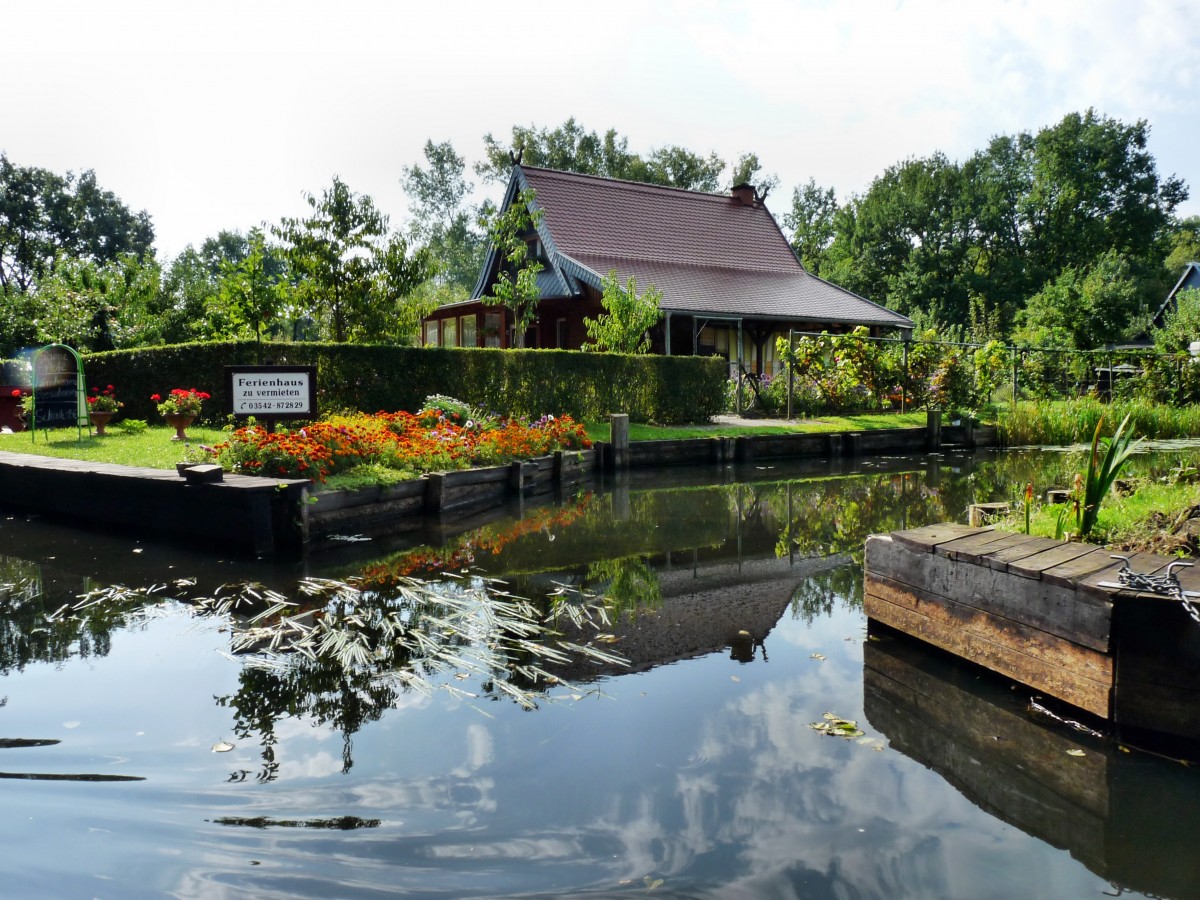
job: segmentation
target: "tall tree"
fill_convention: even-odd
[[[93,352],[162,343],[161,319],[157,311],[161,274],[158,264],[152,259],[143,262],[131,253],[112,261],[100,264],[90,259],[67,257],[60,261],[53,272],[40,280],[32,295],[39,307],[37,341],[42,342],[60,342]]]
[[[760,196],[764,198],[771,191],[779,186],[780,180],[777,174],[763,172],[761,163],[757,154],[749,151],[739,156],[732,166],[728,185],[729,189],[742,183],[755,186]]]
[[[1100,260],[1111,251],[1125,260],[1140,297],[1161,290],[1160,264],[1173,211],[1187,195],[1186,187],[1175,176],[1161,178],[1147,149],[1148,128],[1144,122],[1127,125],[1089,110],[1083,114],[1074,113],[1036,133],[994,137],[987,147],[959,166],[940,154],[895,165],[874,181],[865,194],[851,199],[835,216],[836,236],[824,256],[822,272],[837,283],[910,314],[920,308],[948,321],[988,323],[981,330],[1010,329],[1027,300],[1067,272],[1109,271]],[[1110,333],[1110,322],[1097,331]]]
[[[811,177],[806,184],[793,190],[791,210],[783,216],[783,224],[791,234],[791,243],[805,269],[820,277],[826,268],[826,253],[836,234],[835,216],[839,208],[832,188],[822,189]]]
[[[446,287],[444,300],[465,299],[477,280],[486,250],[486,237],[473,226],[479,214],[466,204],[466,198],[474,186],[465,178],[465,163],[449,141],[436,144],[428,139],[423,150],[427,166],[404,166],[401,183],[409,198],[411,219],[410,233],[415,241],[426,245],[437,268],[436,281]]]
[[[845,210],[834,216],[839,230],[827,253],[830,274],[836,282],[906,313],[921,308],[933,312],[936,317],[965,322],[968,303],[967,286],[957,279],[966,257],[968,230],[960,208],[961,176],[959,168],[939,153],[925,159],[911,159],[891,167],[872,183],[866,194],[852,199]]]
[[[306,200],[312,212],[307,218],[284,218],[274,233],[286,244],[286,254],[297,282],[298,295],[334,342],[406,337],[379,328],[393,321],[403,301],[431,273],[428,253],[423,250],[407,255],[407,242],[399,234],[389,235],[387,217],[377,210],[370,196],[355,194],[335,175],[332,186],[319,196],[306,193]]]
[[[1096,349],[1108,343],[1131,337],[1145,329],[1149,322],[1150,313],[1146,299],[1135,280],[1128,260],[1115,250],[1109,250],[1098,257],[1094,264],[1086,267],[1069,267],[1032,297],[1018,317],[1019,328],[1014,334],[1014,341],[1027,345],[1045,344],[1047,335],[1052,336],[1059,345],[1079,349]]]
[[[677,145],[667,145],[653,150],[645,157],[629,151],[628,140],[610,128],[603,137],[595,132],[588,132],[572,117],[556,128],[513,126],[510,142],[506,144],[489,133],[484,136],[485,159],[475,166],[476,173],[486,181],[503,182],[508,178],[513,160],[519,157],[523,164],[591,175],[621,179],[701,191],[719,191],[726,164],[715,152],[704,156]],[[757,156],[747,153],[742,161],[749,159],[757,166]]]
[[[52,271],[58,258],[86,259],[100,264],[109,263],[126,254],[132,254],[140,260],[153,255],[153,229],[147,212],[134,213],[111,192],[99,187],[94,172],[89,170],[77,176],[69,171],[64,177],[42,168],[16,166],[0,151],[0,293],[6,296],[31,290],[39,279]]]
[[[262,228],[253,228],[247,237],[247,253],[240,261],[227,260],[222,263],[219,285],[219,296],[233,325],[251,331],[261,355],[263,329],[277,319],[289,295],[286,284],[277,271],[272,271],[271,257]]]

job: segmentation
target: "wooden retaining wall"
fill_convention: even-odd
[[[55,516],[92,525],[113,526],[149,535],[179,537],[201,546],[230,549],[256,556],[299,550],[298,509],[310,483],[306,480],[273,479],[226,474],[217,482],[190,481],[175,471],[80,461],[6,452],[0,455],[0,493],[6,508]]]
[[[303,507],[303,541],[310,546],[326,543],[335,535],[360,534],[367,535],[417,526],[426,518],[452,513],[462,514],[499,505],[515,497],[533,496],[568,488],[595,478],[600,472],[601,450],[594,448],[584,451],[558,451],[550,455],[507,465],[429,474],[395,485],[350,491],[316,491]]]
[[[1119,564],[1106,548],[948,523],[869,537],[866,544],[864,610],[870,618],[1094,714],[1127,726],[1200,738],[1200,623],[1192,622],[1181,604],[1169,598],[1117,588]],[[1140,553],[1130,560],[1135,572],[1152,573],[1164,570],[1171,559]],[[1179,576],[1185,590],[1200,589],[1200,575],[1184,569]]]

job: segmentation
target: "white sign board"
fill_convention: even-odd
[[[312,418],[316,416],[316,367],[247,366],[243,367],[227,367],[226,381],[229,412],[234,415],[264,418]]]

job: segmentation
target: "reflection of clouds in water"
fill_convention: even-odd
[[[909,897],[918,887],[924,897],[1009,897],[1015,892],[1044,896],[1045,879],[1052,870],[1061,881],[1053,893],[1066,897],[1094,891],[1098,882],[1083,870],[1049,864],[1059,852],[1035,839],[1012,835],[1012,830],[965,801],[951,785],[896,752],[818,734],[808,726],[826,709],[823,697],[857,696],[862,688],[848,685],[850,666],[824,665],[821,671],[755,690],[704,717],[698,750],[687,758],[707,760],[703,766],[681,765],[672,786],[615,793],[594,822],[555,835],[589,847],[610,846],[614,879],[638,879],[649,872],[668,880],[679,875],[720,885],[721,896],[832,897]],[[484,852],[504,856],[515,845],[509,841]],[[860,722],[869,737],[879,738],[865,721]],[[997,873],[981,884],[979,872]],[[553,853],[544,837],[540,852]]]
[[[343,763],[340,754],[335,758],[330,752],[322,751],[317,753],[294,759],[281,761],[279,772],[279,780],[299,778],[321,778],[338,774],[342,771]]]
[[[489,731],[481,725],[475,724],[467,727],[467,772],[473,772],[492,762],[494,757],[494,747],[492,737]]]
[[[715,793],[712,773],[681,772],[677,780],[685,824],[671,839],[695,849],[702,844],[696,835],[710,835],[715,843],[736,847],[738,862],[727,885],[755,895],[789,896],[781,885],[827,885],[836,896],[906,897],[917,884],[926,896],[1009,897],[1015,883],[978,884],[978,872],[1000,868],[1035,894],[1044,894],[1037,863],[1038,851],[1057,853],[1036,840],[1016,841],[993,819],[966,802],[951,785],[891,750],[876,752],[869,746],[817,734],[807,726],[819,718],[812,679],[806,677],[786,683],[774,683],[737,700],[728,709],[707,718],[701,744],[720,776],[721,789]],[[1080,883],[1062,887],[1068,896],[1096,883],[1079,871]],[[828,695],[846,697],[845,687]],[[869,723],[859,722],[871,737]]]

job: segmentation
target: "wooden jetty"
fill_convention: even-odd
[[[1001,674],[1038,691],[1129,729],[1145,729],[1200,740],[1200,627],[1180,601],[1167,596],[1121,588],[1118,582],[1122,563],[1101,547],[954,524],[941,524],[871,536],[866,542],[864,609],[869,618]],[[1134,572],[1161,574],[1174,559],[1139,553],[1129,560]],[[1183,591],[1200,591],[1200,568],[1177,571]]]

